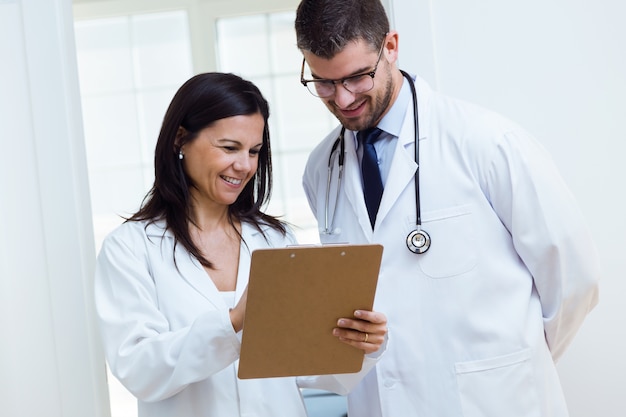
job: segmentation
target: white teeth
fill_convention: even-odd
[[[234,178],[222,176],[223,179],[228,182],[235,185],[238,185],[242,183],[242,181],[243,180]]]

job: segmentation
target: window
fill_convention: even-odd
[[[337,122],[320,100],[313,97],[298,83],[302,57],[297,48],[294,26],[295,12],[283,12],[219,19],[216,25],[217,34],[218,66],[220,71],[235,73],[255,83],[260,89],[270,104],[270,129],[274,170],[274,191],[268,210],[272,215],[283,215],[286,220],[293,224],[299,241],[303,243],[319,242],[316,222],[310,210],[301,185],[302,174],[308,155],[313,148],[331,129]]]
[[[127,216],[137,210],[142,199],[153,183],[153,153],[161,122],[168,104],[178,87],[192,75],[192,63],[187,14],[184,10],[160,13],[138,14],[118,17],[77,21],[75,25],[76,41],[89,177],[96,243],[98,247],[103,237],[121,221],[120,216]]]

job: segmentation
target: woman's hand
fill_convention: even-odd
[[[375,352],[379,350],[385,339],[387,332],[387,321],[386,317],[383,313],[363,310],[356,310],[354,314],[354,318],[340,318],[337,323],[338,327],[333,329],[333,335],[337,336],[339,340],[358,349],[362,350],[367,354]]]

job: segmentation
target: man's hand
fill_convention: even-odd
[[[387,321],[386,317],[383,313],[363,310],[356,310],[353,318],[340,318],[337,322],[338,327],[333,329],[333,335],[337,336],[341,341],[358,349],[363,350],[366,354],[375,352],[379,350],[385,339],[387,332]]]

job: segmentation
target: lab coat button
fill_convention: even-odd
[[[395,380],[391,379],[386,379],[383,384],[385,388],[393,388],[395,385]]]

